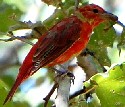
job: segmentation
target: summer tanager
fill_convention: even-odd
[[[92,33],[93,29],[101,23],[108,20],[116,22],[119,19],[114,15],[112,14],[107,12],[103,9],[97,5],[93,4],[89,4],[89,5],[79,7],[76,11],[76,14],[64,19],[58,23],[48,30],[48,32],[40,37],[37,42],[31,49],[24,61],[19,70],[19,73],[14,84],[6,98],[4,102],[4,104],[9,100],[11,100],[16,90],[21,83],[36,72],[38,70],[42,67],[46,67],[53,66],[57,64],[61,64],[78,55],[86,46],[89,40]]]

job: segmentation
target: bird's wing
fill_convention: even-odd
[[[33,57],[34,67],[40,66],[41,67],[48,65],[49,63],[53,61],[57,58],[69,48],[73,45],[72,44],[80,38],[81,24],[81,22],[75,17],[71,18],[70,18],[63,21],[59,23],[51,29],[50,30],[46,35],[44,39],[40,42],[36,51],[36,52]]]

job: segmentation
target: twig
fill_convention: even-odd
[[[69,100],[70,100],[77,96],[81,94],[85,94],[84,95],[89,93],[96,89],[97,85],[94,85],[94,86],[88,89],[86,88],[80,90],[71,95],[70,94]]]
[[[43,100],[45,100],[44,107],[47,107],[48,102],[51,96],[54,92],[57,87],[58,87],[58,83],[55,83],[52,88],[48,94]]]
[[[78,8],[79,2],[79,0],[75,0],[75,10],[79,9]]]
[[[6,39],[3,40],[7,42],[8,41],[12,41],[16,39],[20,40],[31,45],[35,45],[33,43],[26,39],[26,36],[20,36],[22,37],[16,36],[15,37],[12,31],[9,31],[7,35],[8,36],[12,38]]]
[[[45,33],[47,29],[45,27],[42,23],[41,21],[34,23],[33,23],[30,21],[27,22],[17,21],[17,24],[14,25],[9,27],[9,30],[7,34],[0,32],[0,34],[3,34],[10,37],[9,39],[0,39],[0,41],[6,41],[4,42],[12,41],[16,39],[20,40],[31,45],[35,45],[33,43],[28,40],[28,39],[37,38],[38,38],[42,35],[44,34],[42,33]],[[14,36],[13,31],[22,30],[24,29],[30,29],[33,31],[31,33],[27,33],[25,36]]]
[[[85,93],[85,89],[82,89],[78,91],[71,95],[70,94],[69,100],[70,100],[83,93]]]

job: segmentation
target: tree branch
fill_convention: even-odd
[[[71,81],[74,79],[74,75],[71,73],[68,72],[62,75],[57,77],[58,86],[57,93],[57,98],[56,96],[55,103],[56,107],[68,107],[69,103],[68,105],[69,100],[69,96],[70,92]]]

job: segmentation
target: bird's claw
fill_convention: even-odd
[[[67,77],[71,78],[71,81],[74,85],[74,81],[75,77],[73,73],[66,71],[67,72],[62,72],[56,76],[56,81],[58,84],[59,79],[64,79],[67,75]]]

